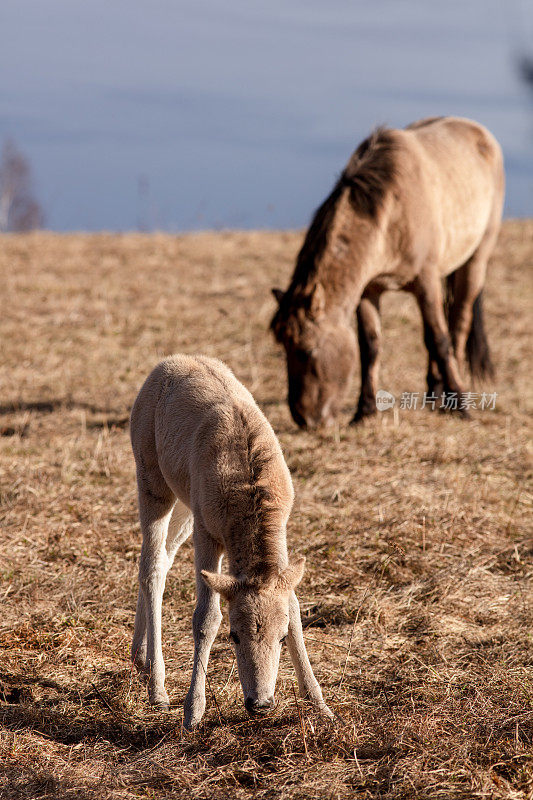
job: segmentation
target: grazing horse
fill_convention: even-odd
[[[429,393],[456,393],[460,401],[463,390],[463,373],[466,354],[474,378],[491,372],[491,362],[483,325],[482,295],[488,259],[497,239],[503,205],[504,175],[501,148],[488,130],[471,120],[448,117],[421,120],[402,130],[379,128],[357,148],[325,202],[317,209],[298,256],[292,279],[287,291],[272,289],[279,305],[270,326],[286,352],[291,414],[298,425],[309,428],[330,423],[336,416],[354,369],[357,354],[353,318],[357,312],[361,373],[361,391],[353,423],[375,413],[381,339],[380,298],[385,290],[405,290],[414,293],[421,311],[429,360],[427,379]],[[442,279],[446,277],[451,300],[445,313]]]
[[[166,576],[180,545],[193,533],[196,574],[197,602],[193,617],[194,655],[192,678],[184,709],[184,728],[191,729],[201,721],[205,708],[205,680],[210,651],[221,621],[220,594],[229,602],[230,636],[234,649],[247,712],[251,714],[263,713],[272,707],[282,644],[286,638],[302,696],[307,696],[324,716],[332,717],[312,670],[304,644],[299,606],[294,590],[304,574],[304,557],[288,563],[286,527],[294,495],[290,474],[274,432],[251,395],[224,364],[211,358],[177,355],[163,360],[149,375],[139,393],[131,412],[131,440],[136,463],[140,520],[143,537],[139,573],[139,590],[132,648],[132,661],[147,679],[150,703],[166,710],[169,706],[161,641],[161,607]],[[227,555],[229,575],[220,572],[223,554]]]

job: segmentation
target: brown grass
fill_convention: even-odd
[[[476,412],[471,423],[427,411],[387,412],[361,429],[341,428],[324,437],[296,431],[288,415],[283,357],[266,331],[273,308],[270,285],[286,285],[302,236],[295,233],[220,233],[183,236],[35,235],[2,237],[0,259],[3,294],[0,322],[0,544],[0,793],[3,798],[411,798],[533,798],[532,542],[528,528],[528,415],[531,411],[528,300],[533,255],[533,222],[507,222],[490,270],[486,311],[497,374],[497,411]],[[278,433],[295,481],[296,501],[289,528],[291,550],[307,554],[308,568],[300,592],[309,652],[328,701],[344,720],[333,730],[293,696],[294,671],[283,655],[276,712],[260,723],[245,717],[224,624],[214,647],[206,722],[191,736],[180,732],[181,708],[189,680],[194,593],[191,544],[185,546],[168,581],[164,623],[167,685],[176,709],[166,716],[151,711],[129,661],[140,542],[133,467],[127,432],[127,413],[143,378],[161,356],[175,351],[200,352],[224,358],[254,394]],[[418,313],[410,296],[391,293],[385,304],[385,350],[382,386],[396,393],[424,390],[425,364]],[[345,417],[355,404],[355,388]]]

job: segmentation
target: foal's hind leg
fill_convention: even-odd
[[[171,567],[178,549],[192,533],[193,519],[190,509],[178,499],[172,509],[165,545],[168,560],[167,572]],[[147,643],[146,622],[146,610],[142,588],[139,587],[135,625],[135,631],[132,646],[132,660],[139,671],[145,674],[146,670]]]
[[[182,501],[178,500],[174,506],[169,526],[166,543],[166,548],[168,560],[168,569],[171,568],[176,554],[179,548],[190,536],[193,530],[193,516],[191,511]]]
[[[179,538],[174,536],[171,541],[167,539],[169,524],[176,499],[158,470],[146,474],[138,468],[139,510],[143,539],[139,570],[140,598],[137,605],[136,623],[132,651],[133,658],[138,663],[144,662],[144,670],[148,677],[148,693],[151,704],[168,709],[169,701],[164,685],[165,677],[165,669],[162,651],[161,630],[161,618],[162,600],[167,572],[171,562],[167,549],[169,547],[173,559]]]
[[[357,410],[351,422],[356,423],[366,417],[376,413],[376,395],[380,365],[379,361],[381,345],[381,324],[379,307],[380,299],[380,292],[365,292],[357,309],[358,334],[361,369],[361,388]]]

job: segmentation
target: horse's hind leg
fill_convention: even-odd
[[[493,227],[487,231],[482,241],[472,256],[448,278],[453,287],[453,300],[449,310],[449,323],[453,346],[460,371],[464,376],[467,348],[473,377],[480,377],[485,373],[491,374],[492,370],[487,340],[483,326],[481,296],[486,276],[487,264],[497,239],[498,229]]]
[[[461,397],[464,391],[461,378],[448,329],[444,312],[442,287],[440,277],[436,269],[428,269],[421,273],[414,284],[413,289],[420,307],[424,324],[424,337],[426,346],[428,350],[430,362],[434,362],[443,380],[444,392],[447,395],[451,394],[456,396],[456,407],[468,416],[464,409],[461,409]]]
[[[357,309],[358,337],[359,343],[361,370],[361,389],[357,409],[352,421],[356,423],[363,419],[376,413],[376,395],[380,363],[381,337],[381,323],[379,307],[380,299],[380,292],[365,292]]]
[[[431,332],[427,327],[427,325],[424,321],[424,340],[428,349],[428,362],[427,379],[428,395],[432,395],[435,397],[440,397],[444,390],[444,382],[437,360],[429,353],[428,341],[432,341],[432,336]]]

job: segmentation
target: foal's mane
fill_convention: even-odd
[[[246,560],[249,573],[248,578],[254,578],[256,572],[265,580],[278,571],[282,553],[280,540],[281,520],[280,511],[270,487],[271,481],[272,465],[275,457],[265,442],[264,432],[261,425],[242,408],[236,407],[233,412],[235,438],[243,447],[235,446],[233,453],[239,463],[239,481],[228,488],[228,495],[237,505],[240,521],[247,533],[247,540],[243,545],[247,550]]]
[[[380,126],[366,139],[361,143],[352,155],[329,195],[315,212],[298,257],[288,294],[296,287],[305,285],[314,274],[316,263],[326,248],[329,228],[333,221],[338,201],[344,189],[349,187],[351,204],[356,214],[376,221],[383,206],[387,192],[395,180],[397,173],[397,165],[396,152],[399,146],[393,130]]]

